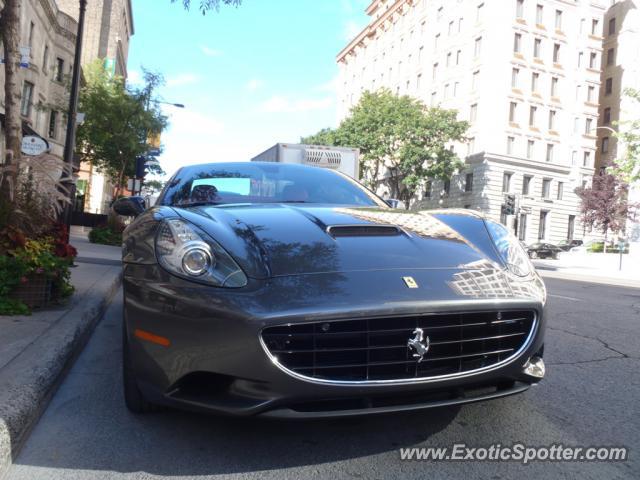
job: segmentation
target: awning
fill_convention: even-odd
[[[32,128],[29,124],[22,120],[22,132],[23,136],[35,136],[41,138],[46,144],[48,149],[52,148],[47,140],[47,139],[43,137]],[[0,124],[4,129],[5,118],[5,114],[0,113]]]

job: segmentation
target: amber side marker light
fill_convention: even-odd
[[[156,335],[146,331],[138,329],[134,329],[134,335],[139,338],[162,346],[167,347],[170,345],[170,340],[164,337]]]

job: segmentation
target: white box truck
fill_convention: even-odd
[[[359,150],[354,148],[334,147],[314,145],[294,144],[277,143],[277,144],[252,158],[251,161],[294,163],[309,165],[324,168],[328,168],[337,170],[359,181]]]

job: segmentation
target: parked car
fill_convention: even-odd
[[[350,177],[332,170],[287,163],[248,162],[207,164],[181,168],[171,179],[151,209],[131,197],[118,200],[114,207],[117,213],[136,217],[123,234],[124,333],[123,338],[124,395],[127,407],[134,412],[148,412],[156,404],[227,414],[298,418],[337,416],[412,410],[493,399],[521,392],[544,377],[543,349],[545,286],[517,240],[500,224],[469,210],[414,212],[395,209]]]
[[[563,251],[568,251],[572,249],[573,248],[583,245],[583,240],[574,239],[572,240],[563,240],[556,245]]]
[[[556,259],[558,254],[562,249],[557,246],[548,243],[538,242],[540,243],[535,243],[529,246],[527,249],[528,256],[533,259],[539,258],[543,259],[547,258]]]

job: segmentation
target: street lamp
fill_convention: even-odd
[[[72,75],[69,103],[66,133],[63,160],[70,172],[74,172],[73,171],[73,157],[75,142],[77,109],[79,89],[82,47],[85,15],[87,4],[87,0],[79,0],[79,15]],[[70,202],[64,209],[62,213],[63,217],[62,219],[69,231],[70,227],[73,200],[75,196],[75,184],[72,179],[72,173],[64,180],[66,184],[71,184],[69,190],[69,198]]]
[[[181,108],[184,109],[185,107],[185,105],[180,103],[175,103],[162,101],[156,100],[152,100],[154,103],[161,104],[169,105],[177,108]]]

